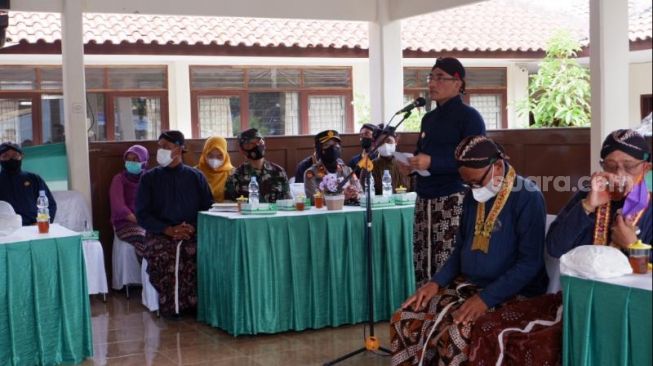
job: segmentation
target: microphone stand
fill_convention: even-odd
[[[366,222],[364,234],[364,239],[367,249],[367,274],[368,296],[368,312],[369,310],[367,325],[370,330],[369,336],[365,337],[364,346],[356,350],[346,354],[331,361],[324,363],[324,366],[334,365],[360,353],[368,351],[377,354],[379,350],[387,356],[391,355],[391,351],[379,345],[379,340],[375,337],[374,328],[374,297],[372,251],[372,210],[371,206],[372,196],[371,192],[375,189],[371,185],[370,175],[372,174],[371,169],[368,164],[364,164],[367,172],[364,179],[364,185],[366,188]],[[411,111],[406,111],[401,119],[395,127],[390,126],[392,118],[384,128],[380,135],[376,139],[372,148],[365,158],[367,159],[376,152],[381,143],[391,134],[411,115]],[[352,177],[354,173],[353,171],[340,183],[343,187]]]

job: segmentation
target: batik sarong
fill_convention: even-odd
[[[136,254],[140,263],[140,261],[144,254],[145,248],[144,242],[145,240],[145,230],[136,223],[127,223],[122,225],[119,229],[115,229],[115,233],[119,239],[130,244],[134,246]]]
[[[196,307],[197,301],[196,278],[196,259],[197,245],[195,237],[189,240],[177,241],[165,235],[147,233],[145,241],[145,253],[144,257],[148,263],[147,271],[149,275],[150,282],[159,293],[159,309],[162,315],[167,316],[177,314]]]
[[[453,251],[455,235],[460,224],[460,216],[462,212],[463,193],[455,193],[451,195],[432,199],[417,198],[416,202],[415,211],[413,238],[415,276],[417,288],[429,281],[433,275],[442,267]]]

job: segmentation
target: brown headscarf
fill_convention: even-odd
[[[227,149],[227,142],[223,137],[213,136],[206,140],[199,162],[196,168],[203,172],[210,186],[213,197],[216,202],[223,202],[226,182],[233,168]],[[224,162],[222,166],[215,170],[210,167],[207,161],[207,155],[212,149],[216,149],[221,152],[224,158]]]

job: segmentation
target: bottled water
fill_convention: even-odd
[[[393,192],[392,185],[392,179],[389,170],[384,170],[383,176],[382,179],[382,195],[385,196],[392,196],[392,190]]]
[[[259,203],[259,186],[257,182],[256,176],[252,176],[250,182],[248,189],[249,193],[248,195],[249,197],[249,202],[250,206],[252,209],[256,209],[258,207]]]
[[[37,205],[37,222],[39,233],[48,233],[49,229],[49,222],[50,218],[49,213],[49,202],[44,190],[40,190],[36,205]]]

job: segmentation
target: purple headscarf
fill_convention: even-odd
[[[149,154],[146,148],[141,145],[136,144],[127,149],[123,156],[123,160],[125,160],[127,156],[127,154],[131,153],[135,154],[138,158],[139,162],[141,162],[143,167],[146,165],[149,158]]]

